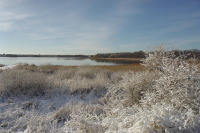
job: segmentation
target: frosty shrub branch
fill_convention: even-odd
[[[92,133],[108,133],[112,132],[129,133],[180,133],[184,132],[191,133],[196,133],[200,132],[200,73],[198,61],[194,58],[188,60],[187,55],[181,52],[177,55],[174,50],[160,44],[156,46],[151,46],[149,50],[146,54],[142,64],[148,69],[142,72],[134,72],[130,71],[125,73],[121,71],[115,72],[109,70],[92,67],[83,66],[74,68],[61,69],[52,71],[50,66],[39,67],[19,65],[11,69],[2,70],[0,73],[0,132],[40,133],[44,133],[48,132],[53,133],[73,132]]]

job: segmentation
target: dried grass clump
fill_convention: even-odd
[[[111,76],[111,72],[109,70],[103,69],[96,67],[81,66],[77,68],[76,75],[82,78],[84,78],[84,77],[88,79],[92,79],[96,77],[97,74],[102,73],[105,75],[107,75],[107,77],[110,77]]]
[[[41,72],[45,73],[46,74],[53,74],[57,71],[55,70],[58,70],[58,67],[53,65],[49,63],[47,64],[46,64],[38,66],[38,70]]]
[[[50,69],[41,72],[40,67],[32,65],[22,64],[18,64],[15,68],[7,70],[5,70],[0,74],[1,82],[0,80],[0,85],[1,93],[8,94],[8,95],[13,94],[17,94],[31,95],[31,96],[40,94],[44,95],[44,93],[52,94],[53,93],[59,91],[67,93],[82,92],[86,91],[87,92],[94,90],[94,91],[103,89],[103,90],[111,84],[111,76],[113,80],[115,77],[111,71],[102,69],[101,68],[82,66],[74,68],[73,67],[67,68],[62,68],[58,70],[53,70],[56,71],[51,74],[50,74],[46,71],[49,71],[52,67],[49,65],[43,67],[48,68]]]
[[[21,94],[31,96],[43,94],[47,91],[51,90],[53,86],[53,83],[48,80],[48,77],[41,73],[30,72],[26,70],[12,69],[8,69],[10,70],[5,70],[1,73],[0,78],[0,83],[1,85],[0,90],[2,95],[19,95]]]
[[[60,70],[56,71],[55,76],[55,78],[62,80],[65,80],[70,79],[75,75],[76,69],[74,68],[70,68],[66,69],[58,69]]]
[[[73,78],[69,80],[69,85],[71,86],[71,90],[72,92],[79,91],[83,91],[98,90],[105,88],[110,82],[110,80],[107,75],[103,73],[98,73],[100,74],[96,74],[94,78],[93,76],[93,79],[88,78],[79,76],[79,75],[74,76]]]
[[[25,70],[32,72],[38,72],[50,75],[54,74],[57,70],[65,68],[66,67],[55,65],[53,65],[49,63],[50,64],[46,64],[38,66],[37,66],[33,64],[29,65],[30,64],[24,64],[20,63],[13,69],[20,70],[22,69]]]
[[[77,92],[88,92],[92,90],[96,90],[105,89],[111,82],[110,77],[111,79],[112,72],[108,71],[110,70],[104,70],[99,68],[93,67],[82,66],[75,68],[71,68],[58,70],[55,74],[55,78],[57,79],[55,83],[56,84],[60,86],[70,86],[71,89],[70,89],[72,93]]]
[[[12,69],[19,70],[26,70],[32,72],[39,72],[39,71],[36,65],[32,64],[33,65],[19,63]]]

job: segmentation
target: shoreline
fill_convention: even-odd
[[[74,66],[70,66],[54,65],[47,65],[49,64],[37,66],[32,64],[28,65],[29,64],[23,65],[22,66],[28,70],[32,70],[39,69],[51,71],[56,71],[60,69],[62,69],[75,68],[75,69],[79,67],[90,67],[91,69],[93,68],[106,69],[114,72],[119,71],[132,71],[136,72],[140,71],[144,71],[147,69],[144,66],[139,63],[133,63],[135,64],[130,64],[114,65],[98,65],[94,66],[90,65]],[[5,69],[10,67],[8,66],[3,66],[5,67],[0,67],[0,69]]]
[[[111,71],[132,71],[136,72],[139,71],[143,71],[147,70],[142,64],[141,66],[142,61],[140,61],[144,58],[102,58],[86,57],[80,57],[83,59],[88,59],[98,61],[109,61],[113,62],[117,61],[126,62],[133,62],[130,64],[125,64],[109,65],[88,65],[72,66],[56,65],[49,64],[37,65],[39,66],[32,64],[26,64],[27,67],[31,68],[35,68],[50,69],[54,71],[59,69],[68,68],[87,67],[85,66],[93,68],[95,67],[98,68],[107,69]],[[2,69],[8,65],[0,64],[0,69]],[[196,64],[199,64],[200,62],[198,59],[196,62]],[[192,63],[192,61],[190,60],[186,60],[187,62]],[[200,69],[200,64],[199,67]]]
[[[83,57],[83,59],[87,59],[96,60],[107,60],[120,61],[138,61],[143,62],[141,60],[144,58],[102,58],[88,57]]]

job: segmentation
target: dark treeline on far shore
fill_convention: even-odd
[[[135,52],[127,52],[111,53],[101,53],[93,55],[63,55],[43,55],[37,54],[39,55],[23,54],[0,54],[0,57],[85,57],[102,58],[145,58],[145,52],[143,51],[137,51]],[[177,54],[177,56],[181,54],[187,55],[187,58],[185,59],[188,59],[195,56],[196,58],[200,59],[200,50],[196,49],[191,49],[193,50],[173,50],[176,56]]]
[[[145,52],[141,51],[137,52],[130,53],[132,52],[127,52],[113,53],[105,53],[97,54],[90,57],[99,58],[144,58],[145,56]]]
[[[31,55],[27,54],[0,54],[0,57],[88,57],[88,55],[39,55],[41,54],[35,55],[33,55],[29,54]]]
[[[89,57],[98,58],[145,58],[145,52],[143,51],[139,51],[135,52],[132,53],[130,52],[126,52],[112,53],[101,53],[94,55],[93,55]],[[177,56],[181,54],[182,55],[187,55],[187,58],[185,59],[188,59],[195,56],[196,58],[200,59],[200,50],[196,49],[191,49],[193,50],[173,50],[175,55]]]

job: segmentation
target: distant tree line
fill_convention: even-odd
[[[141,51],[137,52],[130,53],[132,52],[126,52],[112,53],[104,53],[93,55],[90,57],[99,58],[144,58],[145,56],[145,52]]]
[[[17,54],[0,54],[0,57],[88,57],[88,55],[39,55],[41,54],[37,55],[33,55],[23,54],[25,55]]]
[[[196,49],[193,49],[189,50],[183,50],[185,51],[181,50],[183,51],[178,50],[174,50],[176,56],[180,55],[181,54],[187,55],[187,58],[186,59],[194,58],[194,57],[198,59],[199,61],[200,59],[200,50]]]
[[[145,52],[143,51],[138,51],[136,52],[127,52],[111,53],[101,53],[94,55],[93,55],[89,57],[100,58],[145,58]],[[181,54],[187,55],[187,58],[185,59],[188,59],[195,56],[195,57],[200,59],[200,50],[196,49],[191,49],[193,50],[173,50],[176,56],[180,55]]]
[[[145,58],[145,52],[143,51],[137,51],[135,52],[126,52],[110,53],[101,53],[93,55],[89,56],[91,57],[98,58]],[[88,55],[43,55],[37,54],[39,55],[23,54],[25,55],[19,54],[0,54],[0,57],[88,57]],[[193,49],[189,50],[173,50],[176,56],[177,56],[181,54],[187,55],[187,58],[185,59],[188,59],[195,56],[197,58],[200,60],[200,50],[196,49]]]

